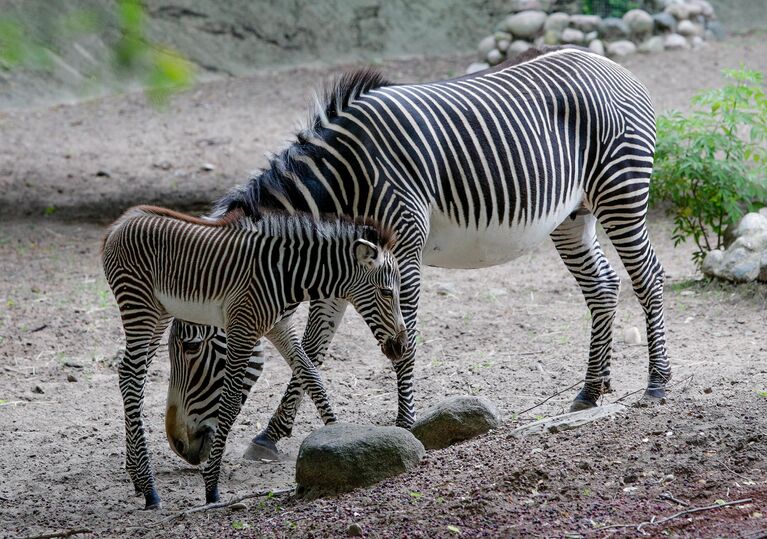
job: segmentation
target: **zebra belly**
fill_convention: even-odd
[[[519,224],[500,223],[494,218],[489,226],[477,228],[463,226],[452,220],[449,215],[439,211],[432,212],[430,222],[430,230],[423,252],[423,263],[428,266],[456,269],[469,269],[487,267],[505,263],[524,254],[541,242],[580,205],[580,199],[571,203],[562,205],[546,217],[525,225]]]
[[[155,291],[155,295],[160,302],[169,314],[178,319],[193,323],[214,326],[221,328],[225,327],[224,315],[222,302],[213,300],[200,302],[196,301],[191,301]]]

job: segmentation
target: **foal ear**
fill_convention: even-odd
[[[364,239],[358,239],[354,241],[352,248],[356,259],[362,264],[370,268],[374,268],[380,265],[379,254],[380,256],[380,248],[374,244]]]

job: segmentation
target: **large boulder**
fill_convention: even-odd
[[[736,223],[727,227],[724,232],[724,247],[728,249],[739,237],[757,235],[767,231],[767,211],[762,215],[763,209],[758,212],[750,212],[745,215]]]
[[[361,487],[368,486],[387,478],[406,472],[417,466],[425,453],[424,445],[405,429],[398,427],[363,426],[341,423],[335,423],[323,427],[312,433],[302,442],[296,463],[297,496],[313,498],[345,492]]]
[[[567,28],[561,33],[560,40],[561,42],[567,44],[574,44],[579,45],[583,43],[585,39],[585,34],[581,31],[574,28]]]
[[[686,39],[681,35],[676,33],[672,33],[665,36],[664,41],[664,45],[666,49],[673,50],[689,49],[690,45]]]
[[[664,37],[656,35],[649,38],[639,45],[638,50],[642,53],[653,53],[662,52],[664,49]]]
[[[672,32],[676,32],[677,28],[677,21],[675,17],[670,14],[665,12],[653,14],[654,26],[655,30],[661,33]]]
[[[496,428],[501,424],[500,416],[495,406],[485,398],[472,396],[456,396],[444,400],[433,407],[416,421],[411,431],[423,444],[428,449],[439,449],[472,438]]]
[[[620,58],[628,56],[633,54],[637,51],[637,47],[633,42],[626,40],[616,41],[608,44],[607,48],[607,52],[610,57]]]
[[[678,28],[677,32],[682,35],[688,37],[697,36],[701,36],[704,34],[704,30],[703,26],[692,22],[689,20],[684,20],[679,22]]]
[[[601,17],[594,15],[571,15],[570,22],[571,26],[585,33],[586,33],[598,30],[601,21]]]
[[[624,14],[623,20],[628,26],[633,36],[644,36],[652,33],[654,26],[654,21],[651,15],[645,11],[640,9],[633,9]]]
[[[615,17],[608,17],[601,21],[598,32],[600,37],[609,41],[625,39],[629,37],[631,32],[629,26],[623,19]]]
[[[503,22],[501,29],[510,33],[519,38],[534,38],[541,32],[547,18],[546,12],[541,11],[523,11],[507,17]]]
[[[549,15],[545,22],[544,27],[544,31],[548,31],[552,30],[561,33],[564,29],[568,27],[570,20],[570,16],[566,13],[560,12],[556,12]]]

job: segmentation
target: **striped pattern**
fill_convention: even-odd
[[[213,353],[200,370],[173,369],[171,382],[177,393],[170,396],[166,426],[173,450],[193,464],[208,460],[203,470],[207,502],[217,501],[219,471],[226,438],[244,400],[243,380],[249,387],[262,371],[261,357],[252,353],[259,339],[265,335],[287,359],[301,390],[309,394],[325,423],[336,421],[317,370],[304,351],[290,317],[299,301],[341,298],[352,303],[377,335],[384,351],[401,353],[404,346],[404,325],[398,299],[400,277],[396,260],[390,251],[392,237],[380,228],[338,220],[327,221],[281,213],[262,214],[257,221],[236,211],[219,220],[201,220],[160,208],[140,207],[130,210],[113,225],[104,241],[102,257],[105,274],[119,307],[126,338],[126,351],[119,367],[119,381],[124,403],[126,431],[126,467],[137,491],[145,495],[147,509],[160,506],[149,456],[142,415],[147,370],[171,317],[206,326],[190,326],[197,340],[212,332],[207,325],[227,331],[226,354]],[[194,423],[191,429],[174,418],[179,405],[204,424]],[[181,326],[171,340],[171,351],[189,333]],[[206,409],[216,404],[216,425],[205,424]],[[221,380],[216,396],[207,391],[208,378]],[[191,362],[193,353],[174,355]],[[186,350],[195,350],[187,341],[180,345]]]
[[[646,90],[627,70],[607,59],[581,49],[561,48],[530,52],[514,63],[452,80],[423,84],[389,85],[374,73],[362,72],[346,76],[320,100],[309,128],[298,134],[296,142],[271,160],[269,167],[221,199],[212,212],[218,217],[236,209],[255,214],[267,208],[373,217],[396,231],[399,238],[395,251],[402,274],[401,298],[410,347],[400,361],[395,362],[399,397],[397,424],[407,428],[414,422],[413,371],[416,320],[422,265],[461,268],[485,267],[510,260],[551,236],[561,257],[581,287],[592,316],[592,336],[585,384],[572,404],[574,409],[596,405],[598,397],[609,388],[612,335],[619,283],[596,238],[596,223],[600,223],[620,255],[646,314],[649,349],[648,396],[660,397],[670,376],[663,320],[663,272],[647,236],[646,217],[655,143],[654,112]],[[344,311],[343,301],[313,302],[302,346],[320,364]],[[261,437],[274,441],[290,433],[296,408],[301,392],[294,379],[277,413]],[[223,345],[224,333],[213,338]]]

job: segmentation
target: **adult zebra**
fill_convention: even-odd
[[[398,426],[411,427],[414,417],[412,382],[421,264],[450,268],[477,268],[507,262],[550,236],[565,264],[580,285],[593,319],[586,382],[573,402],[572,409],[594,406],[609,384],[613,322],[618,300],[619,279],[609,264],[596,238],[596,221],[602,225],[627,270],[646,316],[649,357],[648,398],[663,397],[670,376],[663,317],[663,270],[648,239],[646,216],[655,142],[654,111],[646,90],[627,70],[607,59],[580,48],[548,48],[527,53],[515,62],[456,79],[424,84],[396,85],[385,82],[376,72],[364,71],[345,76],[326,94],[310,124],[287,149],[272,158],[267,168],[220,200],[213,211],[216,217],[239,208],[252,214],[262,207],[369,216],[396,230],[399,239],[395,252],[402,273],[401,306],[409,332],[409,349],[394,366],[398,387]],[[320,363],[346,307],[341,301],[312,302],[303,344],[310,357]],[[290,432],[301,390],[293,379],[277,413],[255,441],[269,445]],[[211,359],[210,346],[223,346],[223,334],[201,342]],[[200,421],[201,417],[179,417],[179,421]],[[184,366],[183,357],[172,362]]]

